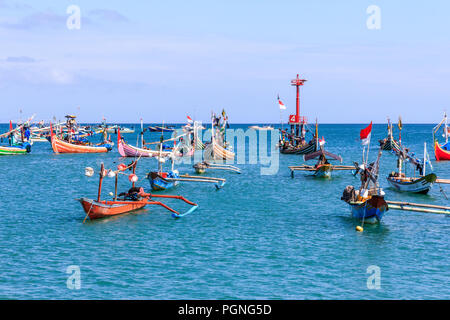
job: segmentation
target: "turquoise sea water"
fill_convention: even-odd
[[[331,180],[314,179],[298,172],[292,180],[288,166],[303,163],[302,156],[279,154],[279,169],[276,175],[260,175],[260,165],[238,165],[242,170],[242,175],[215,171],[207,174],[227,178],[227,184],[219,192],[210,184],[182,184],[166,194],[180,194],[199,204],[197,212],[176,221],[163,208],[149,206],[143,210],[113,218],[82,223],[85,213],[75,199],[82,196],[96,197],[98,182],[97,173],[91,178],[84,176],[84,167],[91,166],[97,171],[102,161],[108,167],[114,167],[121,162],[129,163],[131,159],[121,160],[116,147],[108,154],[53,154],[50,143],[35,143],[29,156],[0,156],[0,188],[2,196],[0,211],[0,299],[450,299],[449,239],[450,219],[442,215],[389,210],[380,225],[365,225],[363,234],[356,232],[354,227],[360,223],[350,218],[348,206],[340,200],[344,188],[350,184],[359,185],[359,179],[346,172],[335,172]],[[325,137],[327,150],[342,155],[346,164],[361,160],[361,148],[358,131],[366,125],[319,125],[320,135]],[[446,205],[450,205],[436,184],[428,195],[411,195],[398,193],[387,187],[385,176],[396,167],[396,158],[386,151],[381,158],[381,184],[385,189],[387,199]],[[427,141],[429,154],[433,158],[431,131],[433,125],[406,125],[402,132],[402,142],[422,158],[423,142]],[[381,289],[372,291],[367,288],[368,268],[372,264],[381,268]],[[72,265],[79,266],[81,273],[81,288],[73,291],[67,287],[67,268]],[[143,175],[158,166],[155,159],[142,159],[138,165],[139,186],[150,187]],[[374,125],[371,148],[371,159],[375,161],[378,141],[386,135],[386,125]],[[450,178],[450,162],[433,162],[434,170],[440,178]],[[106,179],[103,190],[105,198],[113,189],[113,179]],[[178,165],[179,172],[194,174],[191,164]],[[136,134],[124,135],[129,143],[136,144]],[[130,187],[125,176],[120,185],[123,192]],[[158,140],[159,134],[146,134],[146,141]],[[166,201],[178,209],[188,209],[176,201]],[[450,198],[450,186],[442,187]],[[231,127],[247,129],[248,125],[235,125]],[[7,131],[7,125],[0,125],[0,132]]]

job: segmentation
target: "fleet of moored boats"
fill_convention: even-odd
[[[86,214],[86,218],[97,219],[116,215],[140,209],[148,205],[159,205],[171,212],[173,217],[178,218],[195,211],[198,205],[181,196],[159,195],[147,192],[135,185],[138,179],[135,173],[137,164],[142,157],[151,157],[158,160],[158,169],[148,172],[146,177],[153,191],[169,190],[181,183],[193,182],[213,184],[218,190],[225,186],[226,179],[204,176],[206,170],[224,170],[240,174],[240,168],[227,164],[223,164],[223,160],[234,160],[235,154],[226,139],[225,129],[229,127],[227,114],[223,110],[221,115],[211,114],[211,141],[202,142],[200,131],[205,127],[188,117],[188,123],[179,130],[172,126],[152,126],[145,128],[141,119],[140,135],[135,145],[128,142],[122,135],[135,132],[135,128],[128,128],[115,125],[107,125],[105,121],[95,126],[82,126],[76,123],[76,116],[66,115],[66,121],[45,126],[43,122],[32,125],[33,116],[14,127],[11,121],[8,132],[1,134],[0,155],[12,155],[31,153],[33,143],[50,142],[54,153],[102,153],[111,151],[116,144],[120,157],[130,157],[135,158],[130,165],[121,164],[115,169],[108,169],[101,165],[97,199],[78,198]],[[351,165],[331,164],[330,161],[343,161],[341,156],[330,153],[324,149],[325,138],[319,139],[317,120],[313,129],[304,117],[300,115],[299,89],[307,82],[298,77],[290,82],[297,90],[296,114],[290,115],[287,130],[281,125],[279,142],[277,146],[282,154],[303,155],[304,161],[317,160],[316,165],[307,165],[289,166],[293,178],[295,171],[303,171],[312,173],[314,177],[331,178],[332,172],[346,170],[360,176],[361,183],[359,187],[346,186],[341,199],[349,205],[352,216],[362,221],[362,225],[356,228],[362,232],[364,223],[378,223],[388,209],[394,209],[433,213],[450,214],[450,207],[393,201],[386,200],[384,191],[379,185],[379,171],[380,159],[383,151],[391,151],[397,158],[397,171],[390,173],[386,178],[390,186],[396,191],[427,194],[434,184],[450,183],[450,180],[437,177],[433,172],[426,173],[426,165],[432,168],[425,144],[423,159],[419,159],[402,144],[401,137],[402,124],[399,118],[399,140],[394,139],[393,126],[388,118],[387,138],[380,140],[378,155],[374,162],[368,161],[372,123],[360,132],[360,138],[363,143],[363,160],[361,164],[355,162]],[[447,125],[447,117],[444,113],[444,118],[433,130],[433,140],[434,154],[437,161],[450,160],[450,144],[448,140],[450,129]],[[202,151],[204,161],[193,165],[197,175],[181,174],[175,167],[176,158],[185,157],[193,157],[195,151]],[[188,211],[181,213],[161,202],[159,198],[176,198],[192,206]],[[102,182],[105,177],[115,178],[115,192],[110,194],[113,200],[101,200]],[[132,185],[128,191],[118,194],[117,186],[119,175],[127,175]],[[159,141],[145,142],[144,135],[145,131],[162,133]],[[439,143],[438,132],[443,125],[445,143]],[[414,167],[413,174],[407,177],[405,170],[407,163]],[[250,126],[255,130],[275,130],[270,126]],[[165,139],[163,134],[167,132],[171,133],[182,132],[169,139]],[[94,169],[87,167],[85,173],[88,177],[93,175]],[[93,143],[91,137],[101,135],[101,142]],[[170,170],[164,170],[164,165],[168,160],[171,165]],[[112,141],[111,134],[118,134],[116,143]],[[284,109],[284,105],[278,97],[280,109]],[[312,135],[308,140],[307,134]]]

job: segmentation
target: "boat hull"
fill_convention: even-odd
[[[30,152],[31,152],[31,145],[28,143],[23,144],[25,145],[9,146],[0,146],[0,155],[13,155],[26,154]]]
[[[52,135],[51,140],[52,148],[55,153],[105,153],[109,151],[109,147],[97,146],[92,146],[78,145],[70,143],[63,141],[56,137],[56,135]]]
[[[423,177],[410,181],[405,181],[401,179],[398,179],[394,177],[388,177],[387,180],[390,185],[397,191],[406,192],[416,193],[427,194],[435,182],[437,177],[433,172]]]
[[[372,223],[370,224],[378,223],[383,219],[384,213],[388,210],[388,206],[386,202],[382,196],[373,196],[367,200],[363,202],[348,202],[351,209],[351,213],[352,217],[360,220],[364,220],[364,223]]]
[[[387,151],[394,150],[399,151],[400,149],[399,143],[397,141],[390,139],[388,139],[384,145],[382,149]]]
[[[100,201],[100,202],[90,199],[82,198],[78,199],[82,206],[84,210],[91,220],[109,217],[118,215],[126,213],[143,208],[148,204],[147,199],[138,201],[122,201],[118,202],[112,201]]]
[[[316,151],[317,149],[316,142],[312,141],[306,145],[294,147],[289,145],[290,146],[281,145],[280,148],[280,153],[285,154],[308,154]]]
[[[448,160],[450,160],[450,142],[445,144],[441,146],[437,141],[435,141],[434,148],[435,153],[435,157],[437,161]]]
[[[161,173],[155,172],[149,172],[148,177],[152,190],[157,191],[162,191],[176,187],[179,183],[179,181],[171,181],[164,179],[167,178],[179,178],[179,175],[172,171],[167,173],[165,172]]]
[[[331,164],[325,164],[317,167],[316,172],[315,170],[314,175],[315,177],[324,178],[331,178],[332,166]]]

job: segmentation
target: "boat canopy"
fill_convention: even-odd
[[[309,154],[307,154],[304,156],[304,160],[306,161],[318,158],[319,157],[322,155],[326,157],[329,160],[337,160],[341,162],[342,162],[342,157],[331,153],[326,151],[322,149],[321,149],[317,151]]]

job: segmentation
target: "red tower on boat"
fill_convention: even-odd
[[[299,78],[299,74],[297,74],[297,78],[290,81],[292,86],[296,86],[296,114],[294,115],[290,115],[289,120],[289,124],[291,125],[295,125],[306,124],[306,118],[304,117],[300,117],[300,86],[303,86],[304,84],[307,80],[305,79],[301,79]]]
[[[316,151],[318,147],[318,135],[317,120],[316,123],[316,129],[314,134],[307,126],[307,118],[300,116],[300,87],[308,80],[300,78],[298,73],[296,79],[291,80],[291,85],[296,87],[296,114],[290,115],[288,123],[290,126],[290,132],[281,130],[280,142],[279,144],[280,152],[284,154],[307,154]],[[312,134],[312,139],[308,142],[306,138],[307,131]]]

